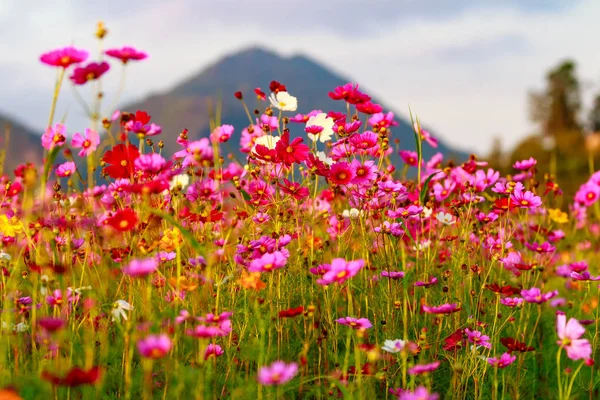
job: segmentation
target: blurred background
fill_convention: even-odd
[[[106,0],[93,2],[74,0],[0,0],[0,87],[0,119],[13,126],[6,168],[40,156],[39,137],[45,127],[57,71],[38,62],[41,53],[70,44],[90,51],[96,60],[101,52],[95,35],[97,21],[103,21],[108,31],[102,48],[131,45],[150,54],[148,60],[126,66],[124,91],[117,97],[123,72],[120,64],[113,62],[102,84],[106,96],[104,118],[117,108],[124,111],[146,110],[163,129],[163,138],[172,151],[177,134],[185,127],[195,136],[208,136],[208,100],[222,98],[223,123],[232,123],[239,130],[248,124],[243,110],[232,94],[240,89],[255,107],[253,88],[260,87],[267,92],[270,80],[282,81],[299,101],[299,112],[340,107],[329,100],[326,93],[342,83],[355,82],[387,110],[392,110],[401,124],[394,132],[402,148],[412,148],[408,107],[441,142],[439,149],[428,149],[427,157],[438,151],[461,162],[472,152],[507,173],[513,161],[536,156],[540,172],[554,172],[567,193],[572,193],[600,160],[596,160],[600,131],[600,52],[597,45],[600,2],[595,0],[485,0],[298,0],[290,3],[274,0],[235,1],[179,0]],[[62,90],[57,110],[57,120],[64,119],[69,133],[82,130],[90,124],[79,99],[91,99],[91,88],[73,88],[66,84]]]

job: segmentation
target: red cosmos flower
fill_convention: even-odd
[[[104,168],[104,172],[114,179],[125,178],[129,178],[132,174],[134,170],[134,162],[140,155],[138,148],[134,145],[130,144],[127,145],[123,144],[118,144],[104,154],[102,161],[109,165]]]
[[[269,88],[273,93],[286,92],[287,92],[287,90],[286,86],[274,80],[270,82]]]
[[[529,347],[525,344],[527,343],[520,342],[517,340],[509,337],[505,337],[500,339],[500,343],[505,347],[507,348],[509,353],[511,353],[515,351],[518,352],[526,352],[533,351],[536,349],[533,347]]]
[[[290,143],[289,132],[285,132],[276,144],[275,149],[279,159],[286,164],[290,165],[295,162],[300,163],[306,160],[310,150],[308,146],[304,144],[302,144],[303,140],[302,138],[296,138]]]
[[[368,102],[371,100],[371,97],[363,93],[358,90],[358,83],[354,86],[351,82],[346,84],[335,88],[333,92],[328,93],[329,97],[334,100],[344,100],[351,104],[358,104]]]
[[[551,192],[553,192],[554,196],[561,195],[563,194],[563,192],[560,188],[558,184],[551,181],[547,181],[549,182],[546,182],[546,189],[544,193],[544,196]]]
[[[518,204],[512,201],[511,201],[509,205],[509,198],[504,197],[496,200],[493,205],[493,208],[496,213],[502,213],[507,211],[512,210],[511,211],[517,208],[518,208]]]
[[[369,101],[362,103],[356,105],[357,110],[362,113],[372,115],[372,114],[376,114],[382,112],[383,108],[378,104],[372,103]]]
[[[258,87],[254,89],[254,91],[256,95],[258,100],[266,100],[266,94]]]
[[[107,62],[95,63],[97,62],[92,62],[87,65],[83,67],[76,67],[73,72],[70,78],[73,83],[77,85],[81,85],[86,83],[89,81],[98,79],[100,77],[109,70],[110,66]]]
[[[448,351],[452,351],[457,349],[463,347],[465,341],[463,335],[465,330],[461,329],[457,329],[456,331],[444,339],[443,349]]]
[[[138,221],[137,213],[131,209],[124,209],[120,210],[111,217],[106,220],[106,224],[110,226],[116,230],[120,232],[130,231],[130,230],[134,229]]]
[[[259,144],[254,147],[253,155],[258,159],[267,162],[279,163],[280,162],[278,154],[275,149],[270,149],[267,147]]]
[[[292,195],[296,200],[301,200],[309,196],[309,189],[296,182],[292,182],[283,177],[284,185],[278,182],[277,185],[281,188],[284,193]]]
[[[52,66],[61,67],[66,69],[71,65],[85,61],[88,58],[89,54],[86,50],[79,50],[71,46],[45,53],[41,55],[40,60],[43,63]]]
[[[278,313],[279,318],[291,318],[302,314],[304,310],[304,306],[299,306],[299,307],[287,309],[288,310],[283,310]]]
[[[521,289],[508,285],[502,286],[502,287],[497,283],[492,283],[494,284],[489,284],[485,286],[485,288],[495,293],[497,293],[503,296],[509,296],[513,295],[518,294],[520,293]]]
[[[11,182],[5,189],[5,196],[10,197],[16,196],[17,195],[21,192],[22,192],[23,187],[21,183],[19,182]]]
[[[72,368],[65,377],[60,377],[50,372],[46,371],[42,372],[42,379],[46,380],[55,385],[74,387],[82,385],[94,385],[100,378],[101,374],[101,370],[99,366],[95,366],[88,370],[84,370],[78,367]]]
[[[131,59],[136,61],[145,59],[149,56],[145,52],[139,51],[132,47],[125,46],[125,47],[119,49],[119,48],[110,49],[105,51],[105,54],[111,57],[116,58],[121,60],[123,64],[127,64]]]
[[[170,185],[168,181],[162,179],[143,183],[137,183],[129,186],[129,191],[133,193],[142,194],[159,194],[169,189]]]
[[[330,172],[328,177],[331,182],[338,185],[345,185],[349,183],[355,176],[355,172],[350,164],[346,162],[337,162],[332,165]]]

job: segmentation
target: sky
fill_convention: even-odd
[[[149,60],[128,67],[124,92],[116,99],[120,74],[117,69],[110,71],[103,84],[107,95],[107,105],[125,103],[167,90],[226,55],[250,46],[260,45],[284,55],[304,54],[352,81],[405,117],[410,109],[440,138],[456,148],[485,154],[490,148],[494,135],[502,138],[504,148],[509,149],[537,129],[529,120],[527,95],[528,91],[543,89],[545,73],[564,59],[571,58],[577,62],[585,104],[589,105],[593,96],[600,92],[600,53],[597,49],[600,2],[595,0],[298,0],[218,0],[108,0],[91,2],[76,0],[0,0],[0,114],[8,115],[41,132],[47,121],[56,71],[39,63],[39,54],[69,44],[96,52],[98,48],[94,35],[96,21],[103,20],[109,30],[105,47],[134,46],[149,53]],[[65,85],[57,109],[57,118],[65,117],[68,131],[80,130],[87,126],[84,114],[71,88]],[[84,90],[80,95],[86,100],[92,95]]]

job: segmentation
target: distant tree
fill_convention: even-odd
[[[494,136],[492,140],[492,145],[489,153],[487,159],[488,162],[491,167],[502,172],[506,169],[506,156],[503,151],[502,140],[500,136]]]
[[[589,119],[590,129],[594,132],[600,132],[600,94],[598,94],[595,98],[592,108],[590,111],[589,115]]]
[[[579,81],[576,75],[576,65],[572,60],[567,60],[548,72],[546,78],[546,88],[541,92],[536,92],[530,93],[530,111],[531,119],[539,125],[542,134],[554,136],[567,133],[573,133],[581,131],[581,127],[579,123],[579,113],[581,109],[581,103],[580,86]]]

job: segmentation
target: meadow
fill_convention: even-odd
[[[40,140],[46,155],[41,165],[25,164],[1,176],[4,190],[0,215],[2,286],[0,399],[429,399],[597,399],[599,375],[594,361],[598,346],[598,274],[600,172],[592,174],[573,199],[562,196],[559,182],[536,173],[536,159],[518,161],[511,176],[502,176],[474,156],[460,162],[445,161],[441,153],[424,161],[421,149],[438,143],[413,117],[415,152],[405,150],[392,133],[397,121],[354,84],[325,89],[323,94],[344,104],[347,112],[320,110],[298,115],[299,99],[281,82],[272,81],[268,89],[231,93],[248,112],[248,126],[239,132],[214,116],[211,130],[201,140],[186,131],[166,132],[144,110],[107,110],[100,83],[104,75],[144,60],[147,54],[130,47],[108,49],[93,57],[83,49],[65,47],[41,55],[41,63],[57,72],[47,128]],[[88,85],[98,92],[88,108],[91,128],[75,133],[55,117],[57,100],[68,85]],[[163,155],[163,141],[176,139],[181,151]],[[392,165],[389,154],[400,153],[404,166]],[[231,154],[238,146],[246,159],[236,160]],[[249,101],[260,105],[254,116]]]

